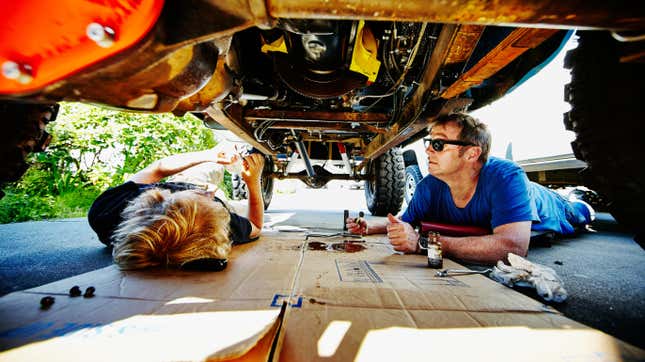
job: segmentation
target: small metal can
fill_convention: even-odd
[[[443,267],[443,261],[441,243],[439,240],[439,233],[435,232],[430,232],[428,236],[428,243],[427,247],[428,257],[428,266],[431,268],[439,269]]]

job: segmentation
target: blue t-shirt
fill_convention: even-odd
[[[538,184],[529,181],[524,172],[519,166],[511,161],[490,157],[481,170],[475,193],[472,198],[464,208],[456,207],[447,184],[431,175],[426,176],[417,186],[415,193],[401,219],[416,226],[422,221],[428,221],[459,225],[479,226],[491,230],[501,225],[515,222],[532,221],[532,230],[549,230],[564,234],[573,233],[573,227],[567,220],[571,210],[570,204],[556,193]]]

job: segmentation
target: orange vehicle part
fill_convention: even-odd
[[[158,0],[0,0],[0,13],[3,17],[0,26],[0,94],[28,94],[39,90],[52,83],[126,49],[140,40],[150,31],[160,15],[164,1]]]

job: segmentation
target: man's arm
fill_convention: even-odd
[[[442,245],[442,251],[444,255],[475,262],[494,263],[500,260],[505,260],[509,252],[522,256],[527,254],[529,245],[531,221],[523,221],[501,225],[495,228],[492,234],[481,236],[459,237],[440,236],[440,241]],[[418,252],[418,234],[410,225],[393,217],[387,227],[388,237],[395,250],[410,253]]]
[[[439,236],[442,244],[442,251],[444,255],[466,260],[487,263],[495,263],[499,260],[505,260],[509,252],[522,256],[527,255],[530,237],[531,220],[501,225],[495,228],[492,234],[482,236],[458,237]],[[370,234],[387,233],[388,238],[395,250],[407,253],[414,253],[419,252],[418,241],[419,235],[410,224],[402,221],[389,214],[388,219],[381,221],[372,221],[368,223],[363,219],[360,224],[355,224],[351,218],[347,220],[347,225],[350,232],[360,234]]]
[[[374,220],[368,221],[362,218],[357,223],[355,218],[348,218],[346,221],[346,225],[349,232],[355,234],[360,235],[377,234],[381,234],[386,233],[387,220]]]
[[[208,150],[172,155],[156,161],[142,170],[131,176],[128,180],[137,183],[146,184],[158,182],[164,178],[176,174],[196,165],[206,162],[216,162],[222,164],[228,164],[236,161],[237,155],[235,155],[231,158],[226,158],[226,154],[219,152],[214,148]]]
[[[522,256],[526,256],[529,246],[531,221],[522,221],[501,225],[495,228],[490,235],[466,237],[456,237],[440,236],[443,254],[465,260],[493,264],[500,260],[505,260],[509,252]]]

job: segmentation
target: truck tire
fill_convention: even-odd
[[[231,174],[232,190],[232,195],[234,200],[241,200],[248,199],[248,193],[246,185],[243,180],[239,174]]]
[[[263,196],[264,209],[267,210],[270,204],[272,198],[274,181],[271,175],[273,171],[273,162],[270,157],[266,156],[265,159],[265,164],[261,178],[262,198]],[[232,189],[232,195],[234,200],[241,200],[248,199],[248,190],[246,185],[239,173],[231,175]]]
[[[403,157],[400,148],[393,148],[375,160],[369,162],[366,171],[368,178],[365,182],[365,196],[368,209],[372,215],[379,216],[385,216],[389,213],[395,215],[400,211],[404,196],[404,180],[405,174]]]
[[[642,103],[642,96],[645,92],[644,75],[644,66],[635,62],[620,62],[621,51],[632,44],[616,42],[608,32],[590,31],[579,33],[579,46],[567,53],[565,60],[565,68],[571,69],[571,83],[565,86],[565,100],[571,104],[572,109],[564,114],[565,128],[576,133],[576,138],[572,143],[572,148],[577,158],[586,162],[588,166],[581,173],[588,187],[607,197],[609,210],[616,220],[636,233],[636,241],[643,245],[644,230],[642,219],[642,210],[645,204],[645,190],[642,153],[642,136],[645,130],[645,116]]]
[[[265,156],[265,161],[262,175],[261,179],[261,183],[262,193],[264,205],[264,209],[267,210],[271,202],[273,192],[274,180],[272,176],[273,172],[273,161],[271,156]]]
[[[420,182],[423,177],[420,170],[419,166],[415,164],[416,165],[410,165],[405,168],[405,191],[404,195],[406,203],[409,204],[416,189],[417,184]]]
[[[47,123],[55,120],[59,108],[58,104],[45,104],[23,103],[3,100],[0,104],[0,119],[2,123],[2,130],[0,138],[0,185],[9,182],[17,181],[27,169],[28,165],[25,160],[26,156],[33,152],[42,152],[47,146],[52,137],[44,130]]]

